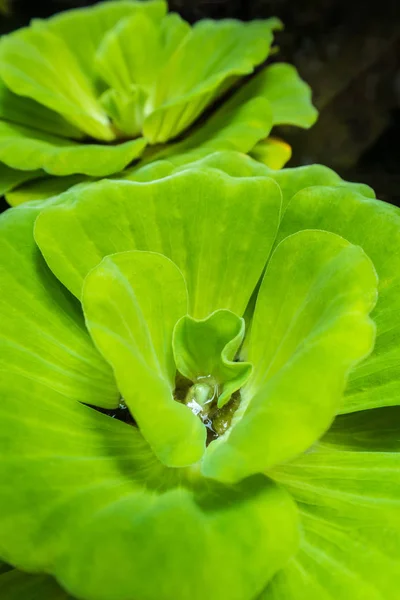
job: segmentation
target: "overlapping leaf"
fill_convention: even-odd
[[[48,269],[33,239],[33,224],[39,210],[33,208],[10,211],[2,215],[0,223],[1,230],[0,243],[2,261],[0,275],[1,294],[0,311],[2,325],[0,335],[0,367],[3,384],[11,383],[15,378],[24,377],[29,383],[26,400],[29,404],[29,395],[42,385],[46,385],[60,393],[60,397],[70,397],[78,401],[105,407],[117,406],[119,397],[111,371],[94,347],[86,330],[80,307],[61,285]]]
[[[232,20],[200,22],[192,28],[175,14],[166,15],[166,2],[156,0],[123,2],[105,2],[89,9],[70,11],[45,21],[39,20],[25,28],[4,37],[0,45],[0,74],[5,82],[0,84],[0,161],[15,170],[28,171],[40,169],[53,176],[68,176],[74,174],[102,177],[120,172],[141,155],[146,145],[169,141],[184,132],[185,140],[170,147],[148,153],[145,160],[151,161],[164,155],[180,155],[201,147],[205,155],[211,150],[231,149],[247,153],[268,136],[273,124],[284,122],[308,128],[316,118],[309,90],[291,66],[274,65],[263,71],[219,107],[205,122],[196,124],[194,131],[188,129],[204,111],[234,85],[238,78],[251,73],[268,57],[274,30],[281,26],[277,19],[244,23]],[[17,173],[8,179],[8,190],[30,179],[30,175]],[[263,145],[263,158],[274,168],[283,164],[282,152],[267,159]],[[9,200],[15,204],[24,200],[35,186],[27,186],[18,198]],[[255,149],[255,156],[259,157],[260,150]],[[270,156],[273,149],[268,145]]]
[[[204,598],[205,593],[211,600],[219,600],[227,589],[233,589],[236,600],[257,596],[269,579],[295,551],[298,538],[296,508],[289,495],[262,475],[233,488],[207,482],[198,477],[195,472],[163,468],[136,429],[59,395],[47,385],[32,389],[30,381],[22,376],[2,387],[0,446],[1,455],[0,478],[8,484],[0,488],[0,553],[24,569],[50,570],[74,597],[124,600],[132,597],[186,600],[189,594],[196,600]]]
[[[123,93],[127,93],[131,90],[131,86],[139,86],[149,93],[153,88],[158,75],[163,65],[181,42],[190,32],[190,26],[175,13],[166,16],[159,24],[144,12],[123,20],[106,34],[96,53],[97,67],[98,72],[111,88]],[[142,52],[145,47],[147,52]]]
[[[45,21],[35,21],[35,25],[48,29],[63,39],[66,44],[73,49],[80,66],[91,80],[96,80],[98,76],[95,59],[97,51],[105,35],[120,23],[124,19],[140,13],[144,13],[157,22],[164,16],[167,10],[167,3],[163,0],[118,0],[117,2],[109,1],[101,2],[94,8],[82,8],[61,13]]]
[[[242,400],[231,427],[225,434],[208,447],[202,469],[205,475],[224,481],[237,481],[253,473],[262,472],[303,452],[327,429],[339,409],[349,370],[370,352],[374,342],[375,328],[368,316],[376,301],[376,277],[372,264],[361,249],[351,245],[340,237],[322,231],[303,231],[285,239],[277,248],[271,258],[259,290],[253,320],[250,340],[246,350],[246,357],[253,365],[252,376],[242,390]]]
[[[121,170],[135,159],[139,157],[146,145],[146,141],[142,138],[125,142],[119,145],[111,146],[96,144],[86,145],[31,129],[27,127],[5,122],[0,122],[0,160],[10,167],[27,171],[34,169],[43,169],[52,175],[63,176],[79,173],[94,176],[103,176],[110,175]]]
[[[55,178],[51,177],[41,177],[24,185],[10,190],[5,194],[8,203],[12,206],[18,206],[26,202],[39,200],[43,200],[57,196],[59,196],[64,192],[73,187],[82,183],[90,183],[92,179],[83,175],[71,175],[69,176],[59,177]],[[14,173],[24,173],[29,174],[30,172],[17,171],[13,170],[11,177],[14,177]]]
[[[119,389],[142,433],[159,459],[165,464],[174,467],[186,466],[199,461],[204,451],[206,432],[200,420],[185,406],[175,401],[173,394],[176,371],[172,349],[173,330],[178,320],[187,313],[188,303],[186,284],[178,268],[168,259],[157,253],[131,251],[106,257],[86,278],[83,293],[83,304],[87,325],[93,339],[104,357],[113,368]]]
[[[0,195],[3,195],[17,186],[31,180],[39,179],[43,173],[40,171],[22,171],[13,169],[9,167],[4,164],[0,163]]]
[[[337,412],[397,403],[397,286],[396,249],[400,218],[398,210],[371,199],[369,188],[345,183],[330,170],[315,166],[278,172],[232,152],[203,156],[201,149],[194,164],[172,155],[127,174],[138,181],[112,181],[78,186],[60,199],[11,210],[3,219],[4,315],[8,335],[1,383],[0,478],[8,484],[0,487],[0,556],[25,570],[52,572],[72,596],[99,600],[140,598],[149,599],[224,598],[228,589],[232,600],[264,599],[323,600],[349,595],[360,600],[397,600],[399,536],[398,408],[388,408],[337,417],[329,433],[315,443]],[[172,322],[178,319],[177,284],[162,283],[172,271],[187,280],[191,313],[202,320],[218,308],[227,308],[252,319],[250,339],[241,353],[255,365],[229,436],[209,445],[202,471],[229,482],[250,476],[232,487],[201,477],[199,464],[183,469],[162,467],[137,428],[110,418],[78,402],[88,393],[112,407],[118,400],[112,375],[85,332],[80,306],[49,271],[32,240],[32,225],[38,212],[35,236],[52,271],[79,299],[87,275],[83,298],[90,331],[116,372],[118,383],[139,378],[138,364],[158,370],[171,393],[174,374],[171,339]],[[379,341],[373,355],[352,372],[344,406],[339,404],[347,372],[370,348],[373,329],[367,315],[375,300],[375,272],[364,252],[372,259],[379,276],[379,300],[374,313]],[[160,252],[163,265],[147,278],[133,266],[132,256],[150,256],[148,252]],[[298,504],[301,518],[300,550],[296,555],[297,521],[291,494]],[[29,576],[4,574],[30,593]],[[275,242],[276,247],[259,290],[257,285]],[[119,255],[127,260],[121,272],[113,270]],[[254,314],[249,301],[255,288],[259,294]],[[281,194],[286,208],[279,232]],[[164,317],[155,321],[156,307],[163,306]],[[43,599],[52,579],[43,579]],[[303,457],[287,460],[308,447]],[[268,475],[251,475],[267,468]],[[224,445],[230,451],[217,457]],[[155,429],[163,435],[160,421]]]
[[[162,142],[172,138],[188,127],[210,102],[230,85],[234,77],[251,73],[256,65],[260,63],[267,57],[272,39],[272,32],[280,23],[273,19],[269,21],[252,22],[246,24],[228,20],[219,24],[208,20],[198,22],[170,59],[156,81],[151,111],[144,124],[144,135],[152,142]]]
[[[276,63],[263,70],[254,77],[247,85],[243,86],[239,93],[241,99],[259,96],[265,97],[269,102],[271,107],[274,125],[282,124],[293,125],[300,127],[307,128],[311,127],[317,119],[317,112],[311,102],[311,89],[305,82],[301,80],[295,68],[291,65],[283,63]]]
[[[290,145],[279,139],[271,136],[263,140],[262,140],[255,145],[252,149],[250,155],[257,160],[273,169],[280,169],[290,160],[292,153]]]
[[[2,38],[0,45],[0,75],[8,87],[16,94],[30,98],[50,109],[58,112],[74,125],[89,135],[100,140],[112,141],[115,137],[108,118],[98,101],[90,81],[81,70],[72,50],[56,35],[41,28],[25,28]]]
[[[367,198],[344,188],[333,189],[316,187],[300,192],[292,198],[282,222],[279,239],[305,228],[317,228],[332,231],[361,246],[372,260],[379,277],[379,293],[378,302],[372,316],[377,325],[377,337],[374,351],[371,356],[352,372],[346,392],[346,399],[340,411],[349,412],[383,406],[398,405],[400,396],[400,350],[398,342],[400,330],[399,292],[400,262],[400,210],[388,204]]]
[[[214,150],[234,150],[247,153],[254,149],[257,143],[266,138],[275,124],[287,123],[303,127],[310,127],[316,119],[317,114],[311,102],[311,92],[307,85],[302,81],[293,67],[283,64],[276,64],[263,70],[237,91],[203,123],[184,140],[157,154],[157,157],[180,155],[202,147]],[[281,80],[282,88],[278,85]],[[271,167],[276,168],[275,162]]]
[[[215,168],[235,177],[254,177],[264,176],[275,180],[281,189],[282,197],[282,214],[283,214],[291,198],[301,190],[317,186],[341,187],[346,189],[351,193],[356,192],[369,198],[375,198],[374,192],[368,185],[348,182],[340,178],[333,170],[321,165],[311,165],[302,167],[290,168],[278,171],[236,152],[223,151],[211,153],[207,152],[202,153],[201,148],[191,155],[170,156],[163,164],[165,171],[162,176],[183,170],[195,168]],[[132,170],[132,178],[137,177],[142,169]],[[159,177],[160,173],[153,173],[155,178]],[[161,171],[161,163],[157,168]]]
[[[78,139],[82,138],[84,135],[80,130],[69,123],[58,113],[29,98],[14,94],[0,79],[0,118],[5,121],[50,134],[54,136],[65,138]]]
[[[211,393],[211,398],[205,398],[205,403],[218,397],[218,407],[224,406],[229,400],[232,394],[244,385],[251,373],[251,364],[234,361],[244,338],[245,328],[244,320],[225,308],[214,312],[205,319],[198,320],[186,315],[176,322],[173,338],[173,347],[175,360],[178,371],[186,378],[206,387],[203,393],[208,389]]]
[[[306,454],[290,464],[278,468],[272,473],[290,492],[299,504],[303,532],[299,552],[266,589],[259,600],[327,600],[350,597],[359,600],[397,600],[400,581],[399,559],[400,547],[400,457],[399,412],[397,408],[372,410],[339,417],[328,434]]]
[[[36,240],[49,266],[67,288],[80,298],[84,276],[108,254],[135,249],[162,253],[170,259],[182,270],[188,289],[190,315],[202,319],[218,308],[226,308],[239,315],[243,313],[254,288],[261,274],[275,238],[280,215],[281,193],[275,182],[266,178],[232,178],[213,170],[192,170],[152,183],[141,184],[128,181],[105,181],[88,188],[82,198],[78,191],[75,202],[73,191],[69,195],[70,201],[44,211],[37,220],[35,228]],[[243,230],[243,222],[249,223]]]

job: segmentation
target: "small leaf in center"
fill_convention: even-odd
[[[181,318],[175,326],[173,337],[173,348],[175,361],[178,371],[192,384],[188,387],[184,401],[190,409],[202,419],[206,426],[212,428],[213,417],[228,403],[232,395],[239,390],[246,382],[250,375],[252,368],[250,363],[236,361],[236,356],[244,338],[245,328],[244,320],[228,310],[222,309],[214,312],[204,319],[196,319],[187,315]]]

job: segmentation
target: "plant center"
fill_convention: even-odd
[[[218,400],[220,393],[220,387],[216,381],[211,375],[199,377],[193,382],[178,373],[176,379],[176,385],[174,395],[175,399],[184,404],[197,416],[201,419],[207,429],[207,443],[209,443],[225,433],[230,426],[234,414],[240,403],[240,390],[233,393],[229,401],[222,407],[218,409]]]

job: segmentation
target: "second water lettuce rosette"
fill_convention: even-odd
[[[192,165],[175,168],[155,182],[106,181],[71,190],[60,199],[29,203],[1,215],[1,331],[0,480],[0,557],[18,569],[2,569],[0,588],[12,600],[21,600],[36,592],[42,600],[74,598],[93,600],[201,600],[321,600],[329,597],[396,600],[398,587],[400,455],[399,450],[399,286],[400,210],[375,200],[368,187],[345,183],[329,169],[316,166],[274,172],[239,154],[217,153]]]
[[[49,185],[48,176],[57,177],[60,188],[65,190],[76,181],[71,176],[103,177],[117,173],[142,156],[149,160],[168,143],[168,153],[185,152],[196,147],[249,152],[268,136],[274,124],[285,123],[307,128],[315,121],[316,112],[311,103],[309,87],[299,78],[294,67],[284,64],[269,65],[232,94],[235,84],[264,63],[270,53],[274,30],[282,26],[277,19],[262,20],[246,23],[234,20],[203,20],[191,26],[174,13],[167,14],[167,4],[162,0],[123,0],[100,3],[91,8],[68,11],[47,20],[34,20],[30,26],[4,36],[0,43],[0,177],[2,194],[33,179],[34,189]],[[270,139],[256,151],[256,155],[279,166],[287,157],[286,147]],[[214,110],[193,132],[193,126],[211,106]],[[174,139],[182,143],[169,147]]]

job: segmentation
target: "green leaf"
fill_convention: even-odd
[[[141,154],[146,145],[146,141],[142,138],[112,146],[91,144],[79,144],[73,141],[58,137],[27,127],[4,122],[0,122],[0,161],[15,169],[28,170],[42,169],[51,175],[64,176],[80,173],[96,177],[111,175],[121,170]]]
[[[146,94],[141,86],[132,86],[126,93],[118,90],[112,89],[107,90],[101,97],[100,101],[106,110],[108,115],[112,118],[114,126],[121,132],[121,135],[135,137],[141,134],[142,124],[143,124]]]
[[[86,330],[80,307],[76,301],[57,280],[47,267],[34,242],[32,233],[34,221],[39,210],[33,209],[12,209],[2,214],[0,220],[0,255],[1,259],[0,284],[2,291],[0,306],[0,320],[2,324],[0,335],[0,363],[1,377],[5,385],[20,377],[25,377],[29,382],[29,392],[44,384],[58,391],[62,397],[69,396],[83,402],[105,407],[112,407],[118,404],[118,394],[111,371],[94,347]],[[29,393],[25,398],[29,403]]]
[[[297,508],[286,492],[261,474],[234,487],[224,486],[199,478],[195,470],[166,469],[155,458],[137,429],[59,395],[51,388],[45,386],[32,390],[30,381],[21,376],[1,387],[0,479],[8,484],[0,487],[0,546],[2,555],[23,569],[50,571],[73,596],[101,600],[135,598],[192,600],[221,600],[228,590],[234,590],[237,598],[252,598],[259,594],[270,578],[296,550],[298,539]]]
[[[200,149],[205,157],[209,155],[210,151],[231,150],[246,153],[250,151],[258,141],[266,137],[272,129],[272,117],[270,107],[267,101],[261,98],[254,98],[242,104],[237,104],[235,95],[225,103],[203,123],[201,124],[181,142],[174,144],[159,152],[155,157],[160,158],[166,157],[175,161],[179,160],[183,163],[197,160]]]
[[[137,84],[146,87],[150,86],[159,67],[160,53],[161,48],[156,47],[159,43],[159,25],[142,13],[121,20],[117,26],[109,31],[104,37],[96,53],[96,70],[110,87],[119,92],[128,92],[133,84]]]
[[[268,178],[232,178],[215,170],[187,171],[152,183],[137,183],[129,181],[104,181],[85,188],[84,192],[72,191],[70,197],[77,200],[43,211],[36,222],[35,238],[51,269],[67,288],[80,298],[83,279],[89,270],[98,264],[104,256],[117,252],[137,249],[158,252],[168,257],[181,269],[188,287],[190,314],[196,318],[203,318],[221,307],[241,315],[263,270],[276,234],[281,202],[279,187]]]
[[[169,160],[162,159],[147,163],[141,162],[137,163],[134,167],[127,168],[123,173],[119,174],[114,178],[132,181],[145,182],[149,182],[169,176],[174,171],[174,165]]]
[[[40,178],[43,173],[40,171],[25,171],[13,169],[4,164],[0,163],[0,196],[1,196],[23,183],[29,181],[34,180]]]
[[[175,165],[175,169],[169,169],[168,174],[188,169],[208,167],[218,169],[234,177],[268,177],[277,181],[282,193],[282,207],[284,211],[292,197],[298,192],[308,187],[319,186],[343,187],[361,194],[370,198],[376,198],[373,190],[367,185],[343,181],[333,170],[321,165],[313,165],[279,170],[271,169],[247,156],[231,151],[222,151],[211,153],[206,150],[198,149],[192,154],[177,156],[168,156],[168,164]],[[161,171],[161,164],[158,169]]]
[[[7,88],[4,83],[0,80],[0,119],[19,125],[22,125],[57,136],[68,138],[79,139],[85,136],[81,131],[66,121],[62,116],[29,98],[17,95]]]
[[[153,88],[159,72],[177,46],[190,31],[190,26],[176,14],[167,15],[158,23],[144,12],[139,12],[130,17],[123,20],[106,34],[96,54],[97,70],[110,87],[121,92],[128,92],[133,84],[140,86],[148,92]],[[142,52],[145,47],[147,52]]]
[[[154,87],[159,72],[170,56],[182,40],[190,31],[190,26],[176,14],[169,14],[158,23],[144,12],[139,12],[130,17],[123,20],[106,34],[96,54],[97,69],[104,79],[112,88],[106,91],[102,98],[103,105],[119,130],[126,134],[137,135],[141,133],[145,116],[148,111],[146,107],[146,102]],[[146,46],[146,52],[141,51]]]
[[[200,420],[184,405],[174,400],[175,376],[176,371],[172,349],[172,335],[175,324],[187,311],[187,292],[185,282],[180,271],[170,260],[159,254],[134,251],[116,254],[105,258],[86,278],[83,293],[83,305],[88,329],[99,350],[112,367],[123,398],[140,428],[141,432],[161,462],[172,467],[182,467],[199,461],[205,449],[206,431]]]
[[[368,316],[376,301],[376,274],[370,261],[361,248],[352,245],[342,238],[324,231],[302,231],[284,240],[276,249],[269,263],[258,294],[246,356],[253,365],[253,372],[242,392],[242,399],[229,430],[207,448],[202,470],[205,475],[224,481],[234,482],[253,473],[265,471],[275,465],[288,460],[305,450],[327,430],[340,406],[348,374],[353,366],[372,351],[376,329]]]
[[[374,351],[369,358],[352,371],[346,393],[346,399],[341,408],[342,412],[358,411],[381,406],[398,405],[400,398],[400,348],[397,340],[400,333],[399,291],[400,287],[400,210],[391,205],[364,197],[346,188],[329,189],[316,187],[298,193],[290,203],[282,223],[279,239],[305,228],[316,228],[325,229],[341,235],[353,243],[361,246],[372,260],[379,277],[379,293],[378,302],[372,316],[377,326],[377,337]]]
[[[279,64],[270,67],[261,72],[247,83],[241,86],[237,92],[203,123],[188,135],[186,139],[158,153],[157,158],[169,157],[173,159],[173,155],[183,155],[183,161],[187,160],[187,152],[202,147],[217,150],[235,150],[246,153],[251,151],[258,143],[269,135],[273,125],[282,119],[287,122],[305,127],[311,125],[316,116],[316,112],[310,101],[310,92],[308,86],[299,79],[293,67]],[[304,169],[311,169],[315,167],[320,170],[322,177],[325,169],[325,174],[336,181],[341,179],[332,171],[324,167],[313,165]],[[280,72],[285,83],[282,89],[282,97],[277,98],[279,90],[276,86],[277,77]],[[282,103],[282,110],[278,109]],[[317,181],[322,184],[326,181]],[[205,152],[206,157],[210,152]]]
[[[236,77],[251,73],[268,55],[273,37],[273,30],[280,27],[280,22],[275,19],[247,23],[231,20],[217,22],[209,20],[198,21],[161,71],[149,109],[149,114],[144,123],[144,134],[152,143],[163,142],[176,136],[187,128],[215,98],[231,86]]]
[[[400,547],[400,440],[398,429],[399,410],[395,408],[368,411],[338,418],[329,433],[306,454],[292,463],[277,468],[272,475],[287,488],[299,504],[303,531],[299,552],[266,589],[260,600],[330,600],[334,598],[351,598],[355,600],[397,600],[400,578],[398,563]]]
[[[274,137],[269,137],[257,143],[252,149],[250,155],[267,166],[273,169],[281,169],[290,160],[292,153],[291,147],[284,141]]]
[[[277,182],[281,189],[283,198],[283,204],[282,208],[283,214],[290,200],[300,191],[317,186],[332,187],[342,188],[350,192],[355,192],[363,195],[369,198],[375,198],[374,191],[368,186],[364,184],[354,183],[345,181],[338,176],[334,171],[324,166],[318,164],[296,168],[288,169],[283,169],[279,171],[268,171],[268,176],[272,178]]]
[[[166,14],[167,4],[162,0],[149,0],[143,1],[125,0],[99,2],[94,6],[67,11],[57,15],[45,21],[35,21],[35,25],[48,29],[63,39],[68,46],[73,49],[74,54],[81,67],[92,81],[97,77],[95,55],[105,35],[116,26],[123,19],[135,14],[144,13],[156,21],[160,20]]]
[[[32,575],[10,567],[9,572],[0,574],[0,596],[5,599],[10,600],[75,600],[58,585],[54,579],[46,575]]]
[[[193,158],[190,154],[186,162],[183,157],[170,156],[167,160],[176,167],[173,172],[178,172],[189,169],[198,168],[210,168],[217,169],[233,177],[263,177],[268,176],[271,172],[271,178],[275,177],[275,172],[259,162],[242,153],[227,150],[211,152],[209,151],[203,152],[200,150],[197,156],[193,153]]]
[[[176,169],[177,172],[188,168],[210,167],[219,169],[231,176],[242,177],[266,176],[276,180],[282,192],[283,210],[287,207],[290,200],[300,191],[307,188],[317,186],[342,187],[359,193],[370,198],[375,198],[374,192],[368,185],[349,182],[342,179],[332,170],[327,167],[316,164],[307,166],[277,170],[269,168],[247,156],[242,155],[236,152],[220,151],[202,157],[198,157]],[[175,163],[175,157],[168,157],[169,162]]]
[[[244,320],[227,310],[218,310],[202,320],[194,319],[187,315],[182,317],[176,324],[173,339],[173,347],[176,366],[180,373],[189,379],[212,390],[211,398],[205,398],[208,403],[217,395],[219,408],[225,405],[229,400],[232,394],[243,386],[251,372],[251,364],[234,362],[236,354],[243,340],[245,331]]]
[[[92,137],[106,141],[114,140],[115,136],[106,114],[97,100],[90,81],[81,70],[72,52],[62,39],[52,33],[41,28],[25,28],[3,37],[0,43],[0,75],[8,87],[16,94],[26,96],[59,113],[68,121]]]
[[[247,93],[247,85],[246,84],[210,116],[206,121],[199,124],[194,130],[189,132],[186,138],[181,142],[171,145],[155,154],[157,159],[167,158],[177,164],[184,164],[199,159],[199,151],[203,151],[204,160],[207,161],[211,151],[235,151],[246,153],[254,149],[256,153],[260,148],[256,148],[256,144],[268,136],[273,126],[272,106],[265,96],[257,95],[253,96]],[[316,183],[320,184],[325,183],[332,185],[342,181],[338,175],[329,169],[318,165],[313,165],[309,167],[303,167],[305,176],[311,180],[315,170]],[[244,159],[238,155],[235,157],[232,152],[226,155],[226,164],[232,163],[228,173],[235,175],[234,164],[239,170],[243,169]],[[369,190],[368,186],[358,184],[361,189]],[[258,174],[271,175],[265,169]],[[256,167],[250,169],[252,173]],[[276,168],[275,162],[272,168]]]
[[[29,201],[43,200],[60,195],[72,187],[81,183],[90,183],[91,180],[87,177],[80,175],[69,175],[71,176],[45,178],[43,177],[27,183],[5,194],[7,202],[12,206],[17,206]],[[34,172],[22,172],[21,173],[31,174]]]
[[[257,96],[263,97],[267,99],[271,106],[273,121],[273,125],[283,124],[292,125],[305,128],[311,127],[316,121],[318,113],[312,104],[311,97],[311,89],[299,76],[296,69],[291,65],[284,63],[276,63],[263,70],[242,87],[239,93],[243,100]]]

